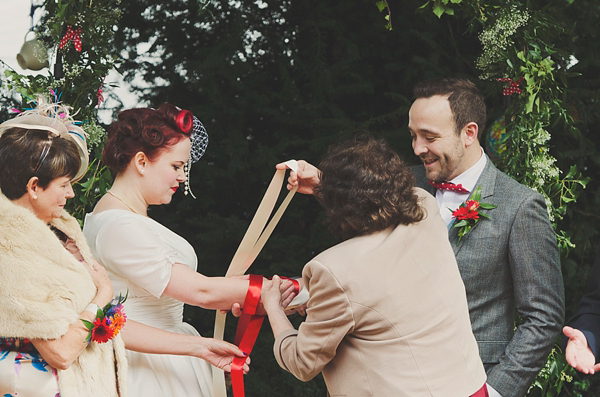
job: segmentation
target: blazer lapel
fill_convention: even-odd
[[[488,158],[485,166],[473,190],[474,191],[478,186],[481,187],[481,194],[480,198],[484,203],[486,198],[494,195],[494,191],[496,175],[498,171],[497,169]],[[458,229],[451,226],[449,230],[449,240],[456,256],[460,250],[466,243],[466,242],[472,233],[476,232],[478,223],[471,229],[472,230],[463,237],[458,245]],[[470,198],[473,192],[471,192],[468,199]]]

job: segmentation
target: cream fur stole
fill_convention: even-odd
[[[79,321],[79,315],[96,295],[96,288],[86,268],[65,249],[60,241],[48,226],[28,210],[14,204],[0,192],[0,336],[35,339],[56,339],[66,333],[70,325]],[[119,335],[110,342],[103,344],[91,343],[67,370],[58,371],[61,397],[102,396],[126,396],[126,357],[123,343]],[[82,255],[88,264],[92,257],[77,220],[65,212],[51,223],[74,240]],[[117,395],[114,363],[116,358],[119,391]]]

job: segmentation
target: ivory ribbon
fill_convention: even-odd
[[[253,263],[268,239],[296,191],[297,187],[290,191],[268,224],[266,224],[274,208],[285,177],[285,170],[277,170],[274,175],[260,204],[231,262],[225,277],[243,275]],[[214,397],[227,397],[224,372],[223,370],[213,366],[213,381]],[[216,312],[215,325],[213,337],[216,339],[223,340],[226,318],[226,314],[218,310]],[[296,173],[298,168],[297,161],[292,160],[283,163]]]

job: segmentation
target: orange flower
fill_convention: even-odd
[[[465,204],[465,207],[468,208],[469,211],[477,211],[480,205],[478,201],[474,200],[467,200]]]
[[[118,334],[125,324],[126,320],[126,316],[124,312],[118,311],[120,312],[115,313],[111,319],[111,326],[114,332],[114,337]]]

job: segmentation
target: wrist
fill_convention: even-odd
[[[102,290],[97,290],[97,291],[96,295],[92,301],[92,303],[97,304],[101,308],[105,307],[108,303],[112,301],[113,297],[113,295],[112,290],[104,289]]]
[[[93,302],[89,303],[84,310],[85,311],[87,311],[93,314],[94,317],[96,317],[98,312],[98,310],[102,310],[102,308],[97,304]]]
[[[275,301],[276,300],[267,300],[262,302],[264,308],[267,313],[273,313],[279,308],[282,312],[281,304],[279,300]]]

